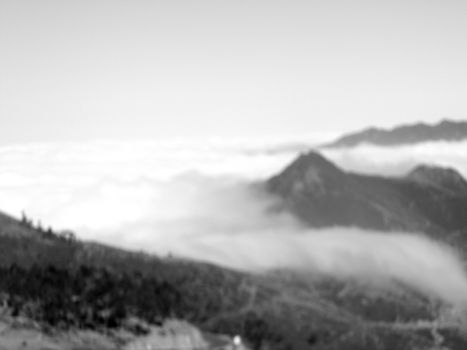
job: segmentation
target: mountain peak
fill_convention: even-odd
[[[335,165],[319,153],[315,151],[310,151],[305,153],[301,153],[297,159],[293,162],[289,166],[286,170],[289,168],[296,168],[301,170],[313,168],[321,172],[341,172],[341,170]]]
[[[316,193],[320,193],[324,192],[329,188],[335,188],[340,185],[344,172],[319,153],[314,151],[310,151],[302,154],[278,175],[270,180],[276,188],[280,188],[284,191],[298,193],[312,191]]]
[[[315,151],[302,155],[281,173],[267,181],[268,190],[283,198],[283,207],[313,227],[348,226],[382,230],[438,233],[467,230],[467,182],[455,169],[424,165],[419,166],[402,178],[358,174],[341,170]]]
[[[467,193],[467,182],[457,170],[449,167],[444,167],[422,164],[415,168],[407,174],[407,178],[413,181],[424,184],[430,185],[457,193]]]

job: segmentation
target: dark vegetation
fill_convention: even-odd
[[[105,269],[82,266],[74,270],[60,269],[50,265],[46,268],[35,265],[27,269],[13,265],[8,268],[0,268],[0,288],[4,294],[4,303],[10,307],[13,316],[21,314],[44,322],[49,325],[63,328],[74,327],[84,328],[119,327],[123,325],[128,316],[132,315],[151,322],[156,322],[175,314],[183,309],[180,293],[171,285],[165,281],[161,281],[155,278],[144,278],[140,275],[131,276],[127,274],[115,275]]]

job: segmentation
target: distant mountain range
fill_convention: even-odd
[[[270,179],[267,184],[269,190],[283,197],[283,206],[311,226],[316,227],[349,226],[388,231],[395,230],[435,233],[446,232],[459,232],[467,229],[467,182],[455,169],[423,165],[417,167],[405,176],[397,177],[369,176],[344,171],[316,152],[312,151],[303,154],[278,175]]]
[[[345,135],[330,143],[324,145],[321,147],[328,148],[353,147],[362,144],[369,144],[383,146],[390,146],[407,145],[433,141],[457,141],[467,139],[467,121],[460,121],[444,120],[436,124],[432,125],[421,123],[399,126],[392,129],[381,129],[372,127],[361,131]]]

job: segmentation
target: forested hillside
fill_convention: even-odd
[[[401,285],[395,285],[392,294],[378,289],[371,290],[355,282],[346,283],[290,271],[275,271],[262,275],[243,273],[207,264],[170,257],[162,258],[79,241],[69,234],[65,236],[35,228],[28,223],[13,220],[9,223],[24,233],[20,235],[0,234],[1,259],[0,264],[0,292],[2,303],[12,317],[22,316],[35,320],[45,329],[91,329],[105,334],[110,330],[125,329],[135,334],[144,334],[150,324],[159,324],[168,317],[188,320],[205,331],[232,335],[240,333],[253,349],[342,349],[343,344],[347,349],[412,349],[416,346],[423,348],[436,342],[432,327],[445,338],[445,343],[467,344],[453,324],[439,324],[438,317],[445,312],[445,305],[410,291]]]

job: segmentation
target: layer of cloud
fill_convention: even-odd
[[[467,306],[467,279],[461,260],[451,248],[420,235],[401,233],[386,233],[346,228],[335,228],[322,230],[272,230],[266,233],[245,232],[239,235],[208,235],[198,238],[192,245],[178,247],[185,254],[191,255],[195,258],[203,251],[203,258],[218,264],[249,270],[263,271],[269,269],[284,268],[333,277],[343,280],[355,280],[372,285],[388,286],[391,281],[396,281],[428,295],[439,298],[455,305]]]
[[[411,146],[385,147],[370,145],[361,145],[353,148],[331,149],[322,150],[323,154],[346,170],[369,174],[379,174],[389,176],[397,176],[405,174],[416,166],[422,163],[455,168],[465,177],[467,177],[467,141],[459,142],[443,142],[439,141],[416,144]]]
[[[179,141],[168,142],[95,142],[80,144],[58,144],[6,147],[0,149],[0,208],[17,215],[24,209],[28,214],[56,228],[72,228],[80,237],[133,249],[205,260],[234,268],[261,271],[272,268],[291,268],[329,276],[384,284],[394,280],[452,304],[467,304],[467,280],[461,260],[450,248],[422,236],[405,233],[383,233],[344,228],[310,231],[290,215],[274,211],[279,199],[264,192],[258,181],[277,173],[297,155],[292,151],[270,152],[272,144],[218,143],[188,143]],[[442,146],[427,145],[395,150],[364,146],[353,150],[327,151],[326,154],[348,169],[388,174],[405,171],[421,159],[444,165],[461,166],[464,162],[461,151],[467,147],[466,143]]]
[[[144,194],[139,195],[151,181],[169,181],[180,175],[188,173],[196,173],[211,177],[224,176],[250,180],[263,179],[278,171],[296,156],[294,152],[284,152],[277,154],[261,151],[271,147],[276,143],[266,140],[255,140],[248,142],[240,140],[232,140],[228,141],[212,140],[208,142],[179,140],[167,140],[163,141],[150,141],[128,142],[109,141],[73,143],[23,145],[0,148],[0,209],[19,216],[21,209],[52,224],[61,224],[60,213],[69,212],[68,208],[79,206],[85,208],[84,202],[91,206],[105,207],[105,198],[113,197],[109,193],[121,187],[119,195],[125,192],[125,205],[118,200],[114,202],[114,207],[122,204],[119,214],[126,221],[126,211],[131,212],[133,207],[144,210]],[[83,215],[81,219],[93,222],[92,218],[77,210],[74,215]]]

